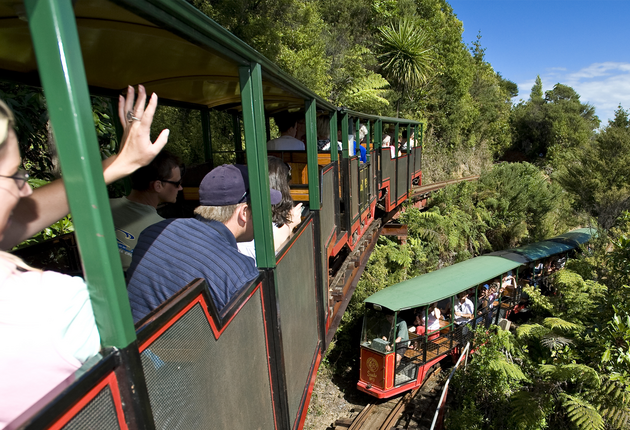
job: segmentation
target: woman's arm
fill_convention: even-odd
[[[106,184],[110,184],[132,173],[139,168],[151,162],[156,155],[162,150],[168,139],[169,130],[164,130],[153,144],[150,139],[150,128],[158,100],[157,95],[153,94],[145,110],[146,93],[144,87],[139,86],[138,97],[132,112],[133,116],[141,120],[129,123],[125,129],[119,153],[103,161],[103,175]],[[9,249],[54,223],[68,214],[69,209],[65,187],[61,178],[33,191],[33,195],[21,199],[13,212],[11,228],[7,229],[3,239],[0,243],[0,249]],[[130,111],[134,100],[134,88],[128,87],[127,98],[120,96],[119,103],[119,113],[122,106]]]
[[[282,227],[274,229],[274,248],[275,252],[278,252],[282,246],[291,235],[295,227],[299,225],[301,221],[302,203],[300,203],[292,208],[290,215],[291,221],[289,224],[284,224]]]

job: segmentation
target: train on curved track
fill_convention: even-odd
[[[472,337],[473,332],[478,326],[487,327],[491,324],[502,324],[511,313],[521,311],[524,305],[523,286],[530,285],[546,288],[550,274],[564,265],[567,258],[596,233],[592,228],[582,228],[539,242],[508,250],[494,252],[467,260],[408,280],[381,290],[365,299],[365,313],[360,348],[360,379],[357,385],[358,389],[378,398],[388,398],[420,386],[431,368],[449,355],[457,355]],[[470,314],[460,315],[462,305],[465,300],[469,300]],[[488,294],[494,285],[496,295]]]

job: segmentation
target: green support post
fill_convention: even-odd
[[[337,137],[338,133],[337,128],[337,111],[333,111],[330,116],[330,141],[331,161],[334,162],[338,161],[338,150]]]
[[[92,113],[90,100],[72,2],[68,0],[26,0],[25,4],[30,30],[39,70],[45,71],[40,76],[47,102],[52,123],[75,229],[91,303],[103,346],[125,348],[135,341],[136,336],[125,283],[114,233],[114,227],[102,171],[101,158]]]
[[[360,142],[360,137],[359,133],[360,129],[360,118],[357,118],[355,122],[354,123],[354,152],[355,156],[360,156],[360,148],[359,150]]]
[[[267,156],[265,123],[262,84],[262,73],[260,64],[255,63],[250,66],[239,67],[239,76],[241,92],[241,98],[243,109],[243,124],[246,147],[246,151],[253,218],[257,266],[261,268],[272,268],[276,266],[276,260],[273,239]]]
[[[317,148],[317,128],[316,101],[313,99],[305,101],[305,115],[306,137],[306,143],[309,189],[309,210],[321,210],[319,183],[319,174]]]
[[[370,145],[371,141],[370,138],[371,128],[371,124],[369,120],[366,123],[367,130],[366,139],[366,160],[369,164],[371,158],[370,153]]]
[[[204,158],[206,163],[210,163],[214,168],[212,141],[210,122],[210,110],[207,108],[205,108],[200,111],[202,128],[202,134],[204,149]]]
[[[342,158],[346,159],[349,158],[349,153],[348,130],[348,124],[349,120],[347,112],[343,112],[341,120],[342,136]]]
[[[375,121],[374,128],[374,132],[375,140],[374,145],[375,149],[381,150],[383,138],[382,127],[382,121],[383,120],[379,119]]]
[[[399,144],[398,139],[399,141],[399,133],[400,123],[397,122],[395,125],[393,140],[392,144],[395,146],[396,157],[398,158]]]

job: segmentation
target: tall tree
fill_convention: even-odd
[[[623,211],[630,209],[630,176],[627,169],[630,164],[630,127],[627,112],[620,106],[616,112],[615,117],[597,137],[594,141],[586,143],[573,151],[567,151],[564,162],[556,176],[560,184],[576,197],[576,205],[586,210],[592,215],[598,218],[600,225],[607,229],[613,226],[616,220]]]
[[[516,149],[525,151],[533,159],[540,157],[546,157],[551,166],[556,167],[562,164],[562,157],[568,150],[587,144],[594,136],[599,123],[594,107],[586,103],[581,103],[579,94],[571,87],[557,83],[552,90],[545,92],[544,100],[539,97],[542,90],[542,83],[538,78],[533,88],[529,101],[517,104],[513,109],[511,120],[513,144]]]

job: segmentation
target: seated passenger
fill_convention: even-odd
[[[305,150],[305,144],[296,138],[296,134],[298,131],[298,115],[286,111],[274,116],[275,121],[281,134],[280,138],[273,139],[267,142],[267,149],[271,151],[282,151]]]
[[[282,195],[282,199],[279,204],[272,205],[272,213],[274,244],[274,249],[276,253],[280,250],[282,246],[292,234],[295,227],[299,225],[301,221],[302,202],[295,206],[290,193],[289,183],[290,177],[290,166],[286,163],[277,157],[269,156],[268,158],[269,182],[272,189],[280,191]],[[255,240],[245,242],[237,242],[239,252],[252,258],[255,260]]]
[[[409,338],[407,325],[405,319],[400,319],[396,324],[395,329],[396,337],[395,341],[396,347],[396,366],[400,363],[405,352],[409,346]],[[392,324],[394,323],[394,314],[388,313],[386,317],[389,323]],[[387,344],[386,349],[387,351],[391,351],[391,346]],[[383,340],[388,340],[387,337],[383,336]]]
[[[385,135],[385,138],[383,139],[382,146],[384,148],[389,147],[390,151],[390,155],[391,159],[397,158],[396,157],[396,149],[391,144],[391,139],[392,139],[390,135]]]
[[[137,322],[196,278],[206,278],[216,308],[220,312],[235,294],[259,275],[253,259],[238,252],[237,242],[253,240],[252,210],[249,201],[249,181],[246,166],[234,165],[223,165],[214,169],[204,177],[199,188],[200,206],[195,209],[196,218],[164,220],[145,229],[141,234],[133,254],[132,262],[127,275],[129,281],[128,290],[133,318]],[[281,192],[271,189],[271,204],[278,204],[282,197]]]
[[[329,117],[325,115],[317,116],[317,119],[318,151],[330,151],[331,147],[330,134],[330,121]],[[337,142],[338,151],[342,151],[342,145],[340,141]],[[339,130],[338,134],[339,136],[340,132]]]
[[[458,294],[458,301],[455,305],[454,311],[455,317],[455,322],[457,325],[461,325],[465,324],[473,318],[474,314],[474,306],[472,302],[468,297],[468,291],[465,291]]]
[[[424,336],[427,332],[430,334],[429,339],[430,341],[439,337],[440,333],[439,331],[441,327],[440,324],[441,314],[440,310],[437,306],[437,303],[432,303],[427,310],[428,314],[428,323],[425,321],[424,308],[416,313],[416,317],[414,321],[415,329],[415,333],[420,336]]]
[[[100,340],[86,284],[82,279],[50,271],[42,271],[29,267],[17,257],[0,251],[0,360],[0,428],[11,422],[78,369],[82,363],[100,351]],[[14,116],[4,102],[0,101],[0,213],[0,249],[8,249],[65,216],[69,211],[64,183],[60,179],[33,191],[27,182],[28,176],[20,167],[21,163],[17,137],[14,131]],[[119,110],[130,112],[132,119],[128,125],[120,153],[103,161],[103,175],[105,183],[109,184],[130,174],[137,168],[150,162],[166,143],[168,132],[163,132],[153,144],[150,140],[150,127],[158,99],[154,94],[145,111],[145,89],[140,85],[138,101],[133,109],[134,91],[129,87],[127,100],[121,96]]]
[[[163,151],[148,165],[139,169],[131,175],[132,192],[127,196],[117,199],[110,199],[110,202],[118,246],[124,271],[126,272],[131,262],[132,254],[140,234],[148,226],[164,220],[157,212],[157,207],[162,204],[176,202],[178,192],[182,189],[181,184],[181,172],[179,158],[167,151]]]

